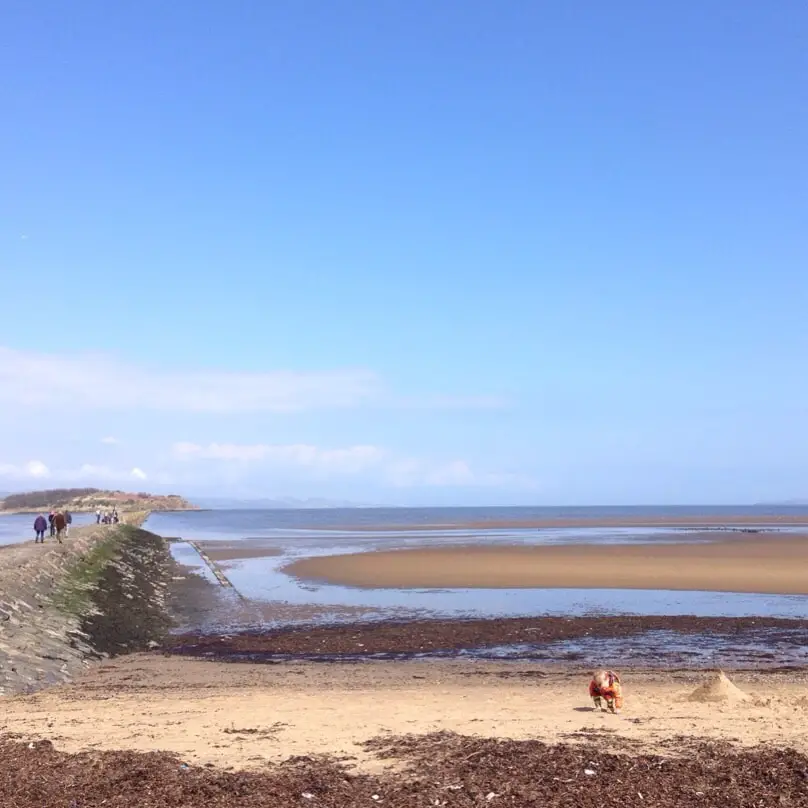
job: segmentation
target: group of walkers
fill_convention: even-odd
[[[61,543],[63,537],[67,537],[73,520],[71,513],[67,510],[61,511],[52,510],[47,517],[43,514],[39,514],[36,518],[33,525],[36,536],[35,543],[44,543],[46,534],[57,539]],[[99,508],[96,512],[96,524],[119,524],[118,509],[102,512]]]
[[[35,543],[44,543],[46,531],[49,531],[49,535],[56,538],[61,544],[62,540],[62,536],[67,536],[69,532],[69,528],[72,523],[72,516],[69,511],[51,511],[46,518],[43,514],[38,515],[34,522],[34,529],[36,536]]]
[[[96,524],[118,524],[119,520],[117,509],[110,510],[112,511],[102,512],[99,508],[96,512]]]

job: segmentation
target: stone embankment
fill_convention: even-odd
[[[167,592],[175,567],[164,539],[139,527],[147,514],[128,514],[120,525],[87,527],[74,530],[61,546],[50,539],[43,545],[31,542],[0,548],[0,695],[30,692],[46,686],[70,680],[96,658],[151,647],[163,637],[171,624],[166,609]]]

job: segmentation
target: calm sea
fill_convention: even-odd
[[[579,507],[457,507],[389,508],[299,509],[258,509],[216,510],[176,513],[154,514],[149,522],[151,529],[159,533],[158,526],[214,532],[233,535],[241,533],[252,535],[268,528],[299,529],[402,526],[448,526],[471,523],[569,518],[593,521],[622,518],[705,517],[705,522],[720,524],[723,517],[743,516],[767,526],[779,518],[803,517],[808,523],[808,506],[762,506],[639,506]]]

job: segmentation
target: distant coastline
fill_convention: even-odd
[[[322,498],[307,498],[303,499],[291,497],[259,498],[214,497],[196,498],[201,510],[316,510],[339,509],[385,508],[396,507],[391,505],[361,503],[353,501]]]

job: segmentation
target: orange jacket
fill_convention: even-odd
[[[594,678],[590,681],[589,691],[591,698],[600,697],[609,700],[613,700],[616,708],[621,709],[623,703],[621,683],[618,675],[612,671],[608,671],[608,685],[602,688],[598,686]]]

